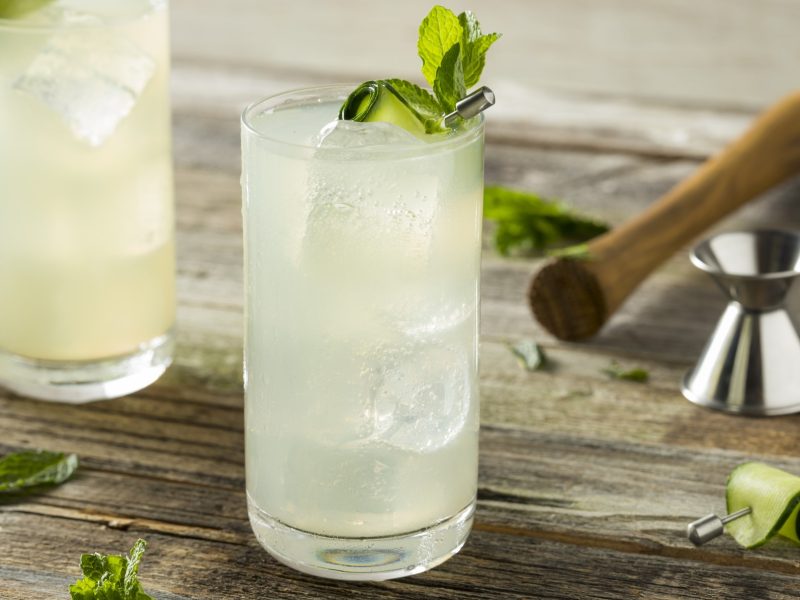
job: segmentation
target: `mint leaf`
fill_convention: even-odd
[[[465,80],[467,87],[471,87],[476,84],[479,80],[485,65],[485,57],[487,52],[491,45],[501,37],[501,34],[493,33],[492,34],[484,35],[477,39],[477,41],[469,46],[467,53],[464,59],[464,64]]]
[[[385,82],[390,85],[401,95],[408,105],[423,117],[435,119],[443,116],[443,109],[435,97],[428,91],[408,81],[399,79],[389,79]]]
[[[649,372],[641,368],[636,368],[628,370],[624,370],[615,360],[608,368],[601,371],[613,379],[625,380],[640,383],[644,383],[648,381],[649,377]]]
[[[429,84],[435,89],[435,83],[440,66],[447,52],[451,50],[453,45],[460,43],[462,35],[462,28],[456,15],[447,8],[437,5],[432,8],[419,27],[418,53],[422,61],[422,72]]]
[[[143,555],[146,549],[146,542],[142,539],[138,539],[131,550],[130,555],[124,576],[124,591],[129,596],[135,592],[139,591],[138,587],[139,585],[137,578],[139,566]]]
[[[607,225],[576,214],[558,202],[545,199],[531,193],[498,186],[486,186],[484,193],[484,217],[497,223],[494,240],[497,250],[504,255],[509,255],[514,248],[528,254],[553,246],[562,245],[571,242],[584,242],[608,230]]]
[[[25,451],[7,455],[0,460],[0,492],[13,493],[36,486],[49,484],[53,485],[61,483],[69,478],[74,472],[78,465],[78,460],[76,454],[68,454],[38,450],[39,451]]]
[[[447,113],[452,112],[455,108],[455,103],[466,95],[466,89],[462,63],[460,54],[461,50],[460,46],[457,42],[446,53],[436,73],[436,78],[433,85],[434,91],[438,100]]]
[[[482,35],[479,23],[472,12],[466,11],[458,15],[459,22],[462,28],[461,51],[466,86],[469,88],[478,83],[485,64],[485,56],[489,48],[502,35],[495,33]]]
[[[534,340],[524,340],[510,347],[511,351],[518,359],[521,365],[528,371],[536,371],[545,365],[546,361],[546,356],[542,348]]]
[[[69,589],[72,600],[155,600],[145,593],[137,578],[140,561],[146,548],[146,541],[139,538],[131,549],[128,557],[116,555],[87,554],[81,555],[81,569],[84,577],[71,585]]]
[[[397,94],[411,110],[415,112],[424,126],[426,133],[436,133],[444,130],[442,119],[445,113],[444,109],[434,95],[428,91],[408,81],[399,79],[390,79],[384,81],[394,89]]]
[[[53,0],[0,0],[0,18],[7,19],[14,19],[23,17],[53,2]]]

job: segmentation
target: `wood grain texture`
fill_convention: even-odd
[[[696,550],[683,537],[685,522],[709,511],[723,509],[723,482],[732,465],[756,457],[800,474],[796,445],[800,429],[800,417],[747,420],[701,410],[681,399],[676,382],[697,353],[723,304],[719,292],[680,255],[665,264],[630,300],[591,344],[562,344],[543,332],[531,319],[524,301],[525,287],[538,261],[497,257],[486,239],[482,273],[481,458],[476,528],[463,552],[432,572],[405,580],[373,584],[341,584],[308,577],[279,565],[257,546],[248,526],[244,494],[241,373],[242,277],[237,94],[262,95],[248,87],[285,85],[264,75],[253,75],[246,86],[235,72],[227,78],[212,65],[207,72],[212,89],[193,103],[191,89],[176,79],[175,149],[178,202],[178,349],[175,364],[158,383],[138,394],[118,400],[77,407],[37,402],[0,392],[0,454],[23,448],[43,447],[79,453],[83,466],[74,480],[45,494],[0,503],[0,599],[65,598],[68,584],[77,578],[80,552],[122,552],[139,536],[151,542],[141,571],[144,584],[159,600],[289,598],[709,598],[793,598],[800,579],[799,549],[779,540],[755,551],[743,551],[728,537]],[[698,165],[691,152],[675,157],[622,150],[506,141],[499,135],[487,147],[487,180],[558,196],[574,207],[615,224],[642,209]],[[800,187],[794,182],[721,224],[800,226],[797,205]],[[531,373],[521,369],[507,344],[530,336],[542,342],[549,357],[547,369]],[[647,385],[611,380],[600,372],[613,360],[650,370]],[[204,72],[194,61],[185,68]]]

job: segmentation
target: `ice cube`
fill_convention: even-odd
[[[397,447],[416,452],[432,452],[450,443],[463,429],[466,423],[473,393],[473,368],[468,355],[463,349],[430,341],[414,344],[400,349],[396,348],[380,357],[380,364],[375,371],[377,382],[372,391],[375,428],[374,433],[375,438]]]
[[[15,89],[33,95],[56,112],[77,137],[93,146],[99,146],[112,135],[123,118],[128,115],[155,72],[156,64],[152,58],[132,42],[118,35],[92,28],[67,28],[54,34],[48,41],[27,69],[14,84]]]
[[[347,120],[334,120],[326,125],[313,140],[315,146],[328,149],[385,146],[419,146],[425,143],[407,131],[390,123],[380,122],[370,122],[366,123]]]

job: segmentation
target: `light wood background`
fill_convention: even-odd
[[[503,32],[504,38],[492,49],[486,76],[502,99],[511,90],[541,89],[607,96],[619,96],[677,104],[755,108],[800,85],[800,3],[795,0],[454,0],[442,3],[456,11],[472,9],[486,30]],[[413,78],[420,76],[415,46],[419,22],[433,4],[432,0],[173,0],[175,59],[195,58],[213,62],[227,62],[337,81],[394,76]]]

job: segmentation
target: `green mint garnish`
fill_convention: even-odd
[[[630,381],[638,383],[646,383],[649,379],[649,374],[647,370],[641,368],[637,368],[626,370],[621,367],[615,360],[608,368],[602,370],[602,372],[609,376],[610,378],[615,379]]]
[[[460,45],[463,31],[458,18],[451,10],[437,5],[432,8],[419,27],[418,54],[422,61],[422,73],[430,85],[434,88],[439,73],[439,69],[445,55],[456,45]]]
[[[434,94],[406,80],[390,79],[367,82],[358,87],[348,98],[341,108],[339,118],[360,121],[386,121],[402,127],[418,136],[447,130],[442,118],[455,109],[456,102],[466,96],[469,88],[477,84],[485,64],[485,55],[489,48],[501,35],[495,33],[483,35],[476,17],[469,11],[457,15],[443,6],[434,6],[419,27],[418,53],[422,61],[422,73],[432,88]]]
[[[24,451],[7,455],[0,460],[0,493],[17,493],[29,488],[44,485],[55,485],[66,481],[74,472],[78,465],[77,455],[43,451]]]
[[[413,83],[399,79],[384,80],[405,100],[405,102],[428,122],[435,122],[437,125],[442,115],[442,110],[441,106],[433,94]]]
[[[455,109],[455,103],[466,95],[466,90],[460,44],[455,44],[446,52],[436,73],[436,78],[433,84],[434,93],[447,114]]]
[[[0,0],[0,18],[7,19],[15,19],[23,17],[53,2],[55,0]]]
[[[497,223],[494,239],[495,246],[502,255],[509,255],[514,248],[528,254],[551,247],[571,242],[583,242],[607,231],[609,226],[574,213],[557,201],[544,199],[534,194],[499,186],[486,186],[484,193],[484,217]]]
[[[491,45],[500,38],[502,34],[494,33],[483,35],[477,20],[471,12],[467,11],[458,16],[463,32],[461,42],[465,83],[468,88],[477,84],[484,68],[486,54]]]
[[[72,600],[154,600],[150,595],[146,594],[138,580],[138,573],[140,562],[146,548],[146,540],[138,539],[130,551],[129,556],[92,554],[82,554],[80,564],[84,577],[69,587]]]

